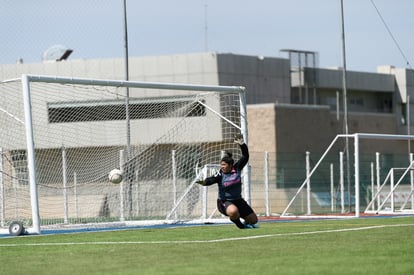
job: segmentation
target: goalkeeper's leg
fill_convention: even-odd
[[[230,219],[238,228],[243,229],[245,228],[244,224],[241,222],[240,217],[239,211],[236,205],[232,204],[231,204],[227,207],[226,212]]]
[[[250,205],[243,199],[240,200],[236,202],[237,206],[238,207],[240,216],[245,220],[245,227],[248,228],[255,228],[257,227],[256,224],[258,222],[258,218],[256,214]]]
[[[245,228],[244,224],[241,222],[240,217],[239,211],[236,205],[228,201],[220,200],[221,199],[217,200],[217,207],[220,213],[229,217],[230,219],[238,228],[243,229]]]

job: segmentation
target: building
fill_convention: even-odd
[[[131,57],[129,61],[130,80],[218,85],[246,86],[250,134],[250,145],[253,151],[288,152],[323,151],[336,134],[344,132],[343,117],[343,77],[341,68],[332,69],[318,68],[314,65],[307,67],[301,64],[297,67],[287,58],[236,55],[229,53],[197,53],[180,55],[139,57]],[[406,69],[389,66],[382,66],[374,73],[347,71],[348,119],[349,133],[362,132],[394,134],[406,134],[411,132],[406,124],[413,120],[414,116],[407,117],[408,106],[407,101],[414,92],[414,72]],[[27,64],[0,64],[0,76],[2,80],[20,77],[23,73],[27,74],[50,75],[119,80],[125,79],[123,58],[115,59],[81,60]],[[407,146],[403,145],[397,150],[404,153]]]

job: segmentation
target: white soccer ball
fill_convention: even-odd
[[[111,183],[118,184],[122,181],[123,177],[122,173],[120,169],[114,169],[112,170],[111,170],[108,177],[109,177],[109,180]]]

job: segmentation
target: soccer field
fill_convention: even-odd
[[[7,274],[414,274],[414,266],[412,262],[414,242],[414,217],[396,217],[394,218],[354,218],[343,220],[330,220],[275,222],[262,222],[259,229],[239,230],[232,224],[219,225],[183,226],[164,228],[143,228],[131,230],[14,237],[0,239],[0,274]]]

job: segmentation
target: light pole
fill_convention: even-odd
[[[346,55],[345,38],[344,15],[343,0],[341,0],[341,27],[342,49],[342,55],[343,67],[342,69],[343,87],[344,121],[345,141],[346,142],[345,146],[346,162],[347,175],[348,195],[348,202],[350,212],[351,210],[351,198],[350,170],[349,159],[350,161],[349,154],[349,140],[348,133],[349,135],[348,123],[348,119],[347,96],[347,89],[346,66]]]
[[[132,172],[130,160],[131,160],[130,127],[130,123],[129,100],[129,88],[125,86],[126,92],[125,100],[126,124],[126,154],[127,154],[125,170],[128,196],[127,195],[128,208],[129,216],[132,216],[132,189],[131,174]],[[125,70],[125,80],[128,81],[129,79],[129,64],[128,41],[127,18],[126,0],[123,0],[123,10],[124,32],[124,36]]]

